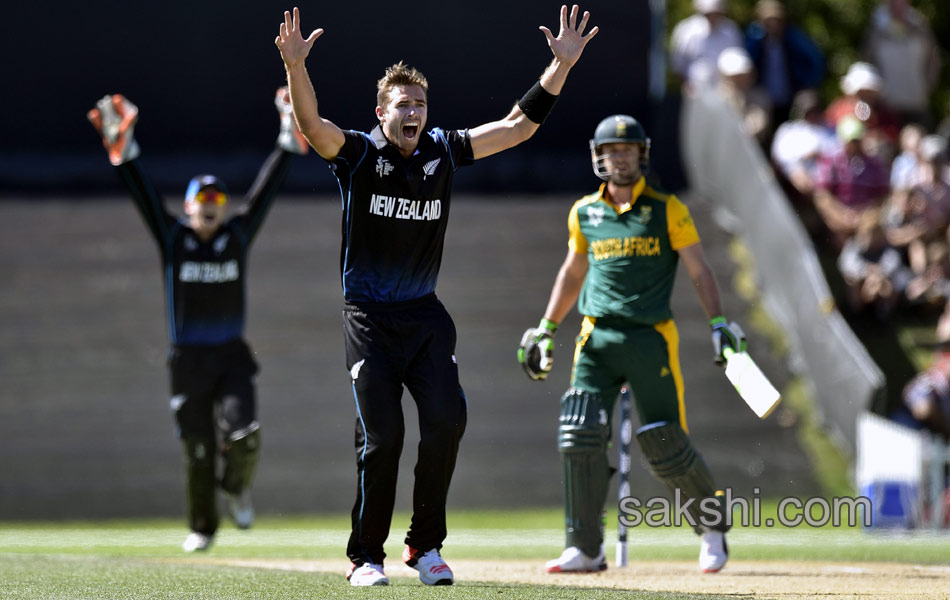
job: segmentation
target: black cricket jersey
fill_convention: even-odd
[[[166,298],[167,321],[172,345],[216,345],[242,338],[245,326],[246,276],[248,250],[272,203],[292,155],[279,149],[271,154],[246,198],[246,207],[241,213],[226,219],[208,242],[202,241],[186,221],[169,213],[162,199],[144,175],[137,159],[116,168],[159,247]]]
[[[475,162],[468,130],[445,131],[435,127],[421,136],[416,151],[408,160],[387,141],[379,125],[371,133],[344,130],[345,142],[330,166],[340,185],[343,211],[341,261],[342,283],[345,301],[359,303],[391,303],[417,299],[434,291],[441,263],[450,204],[451,186],[457,167]]]

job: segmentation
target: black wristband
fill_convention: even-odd
[[[550,93],[544,89],[538,81],[530,88],[518,102],[519,107],[528,119],[535,123],[539,124],[543,123],[555,104],[559,96]]]

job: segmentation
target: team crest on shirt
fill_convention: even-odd
[[[389,161],[381,157],[379,157],[377,161],[376,169],[375,170],[379,177],[387,176],[394,168]]]
[[[423,167],[424,177],[424,181],[427,176],[434,175],[437,167],[440,162],[441,158],[437,158],[433,160],[426,163]]]
[[[197,241],[193,237],[189,235],[184,238],[184,246],[185,250],[190,252],[196,250],[198,246]]]
[[[213,249],[216,254],[221,254],[225,249],[229,240],[229,234],[226,233],[221,236],[217,238],[213,244]]]
[[[645,224],[649,223],[652,217],[652,206],[646,205],[641,206],[640,213],[637,219],[641,224]]]
[[[603,222],[604,218],[604,206],[592,206],[588,208],[587,213],[588,222],[589,222],[591,226],[596,227]]]

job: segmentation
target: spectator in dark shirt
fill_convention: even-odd
[[[788,22],[785,6],[777,0],[760,0],[755,7],[755,20],[747,28],[745,34],[745,45],[758,73],[758,84],[767,91],[773,106],[773,123],[781,123],[788,119],[794,95],[803,90],[819,88],[825,76],[825,59],[820,49],[804,31]]]

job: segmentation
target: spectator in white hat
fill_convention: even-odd
[[[730,47],[743,45],[743,39],[740,29],[726,14],[725,2],[721,0],[693,0],[694,14],[676,24],[671,35],[670,48],[670,63],[672,71],[681,78],[687,89],[696,89],[716,83],[717,75],[717,60],[722,51]]]
[[[850,67],[840,83],[844,95],[833,101],[826,111],[826,119],[832,127],[836,126],[842,118],[849,116],[857,118],[865,126],[864,151],[889,165],[892,160],[897,146],[900,129],[900,119],[883,99],[881,93],[883,83],[879,73],[874,66],[866,62],[855,62]]]
[[[717,60],[717,67],[719,78],[718,91],[735,110],[741,118],[744,131],[752,138],[763,145],[767,144],[771,136],[771,102],[766,92],[761,88],[755,86],[755,69],[751,58],[743,47],[730,47],[722,51]]]

